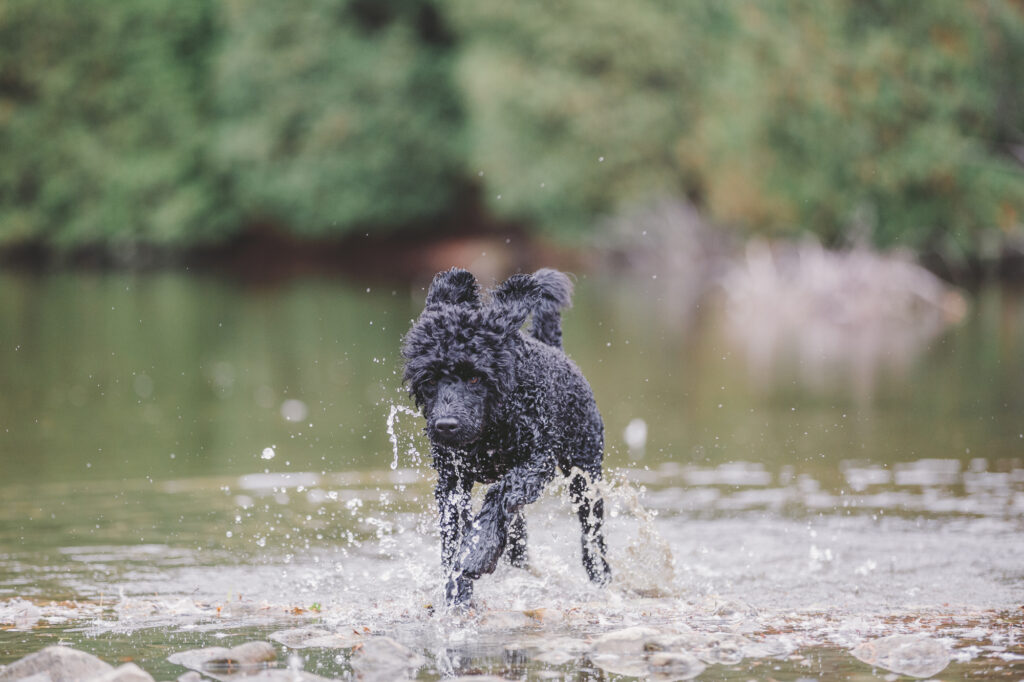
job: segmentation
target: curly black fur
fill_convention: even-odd
[[[472,596],[472,581],[494,570],[503,552],[515,566],[526,566],[526,530],[522,507],[536,500],[557,469],[570,478],[569,490],[582,526],[583,563],[591,580],[604,585],[610,578],[602,532],[603,502],[593,483],[602,477],[603,425],[588,382],[561,349],[561,309],[569,306],[573,284],[562,272],[543,268],[532,275],[515,275],[483,298],[474,277],[466,270],[454,269],[437,274],[429,289],[424,310],[405,337],[402,353],[405,359],[404,378],[411,395],[424,414],[438,481],[435,493],[439,509],[443,563],[448,575],[447,603],[462,604]],[[479,512],[471,519],[471,487],[477,482],[491,483]],[[532,314],[529,334],[520,330]]]

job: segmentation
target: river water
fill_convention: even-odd
[[[857,645],[892,634],[921,634],[939,642],[951,660],[942,678],[1021,678],[1024,672],[1024,297],[998,288],[975,294],[964,321],[914,348],[816,356],[812,348],[761,347],[756,332],[736,336],[713,301],[703,310],[673,312],[670,291],[581,276],[575,307],[565,316],[565,346],[591,381],[606,421],[608,537],[615,582],[606,590],[590,586],[580,563],[577,523],[559,484],[528,510],[531,570],[504,566],[478,582],[476,608],[467,615],[442,613],[438,546],[426,446],[399,382],[398,344],[423,301],[420,289],[312,278],[269,285],[183,274],[131,275],[0,276],[0,665],[52,643],[65,642],[114,662],[131,659],[161,680],[185,672],[166,657],[184,649],[238,643],[306,625],[368,637],[387,635],[424,656],[416,680],[483,672],[514,679],[627,679],[652,673],[602,659],[592,643],[606,633],[638,624],[688,638],[714,679],[864,679],[890,674],[850,654]],[[299,648],[290,665],[330,678],[351,676],[349,649]]]

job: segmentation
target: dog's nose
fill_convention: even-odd
[[[434,424],[436,431],[443,433],[452,433],[458,428],[459,424],[458,420],[453,417],[444,417],[436,420]]]

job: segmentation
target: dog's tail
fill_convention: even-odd
[[[570,307],[573,285],[568,275],[553,269],[544,268],[534,272],[533,277],[540,289],[540,296],[533,310],[532,322],[529,332],[538,340],[548,345],[560,348],[562,336],[560,310]]]

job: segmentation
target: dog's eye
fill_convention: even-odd
[[[480,378],[479,376],[473,376],[469,378],[468,382],[471,384],[476,384],[479,382]]]

